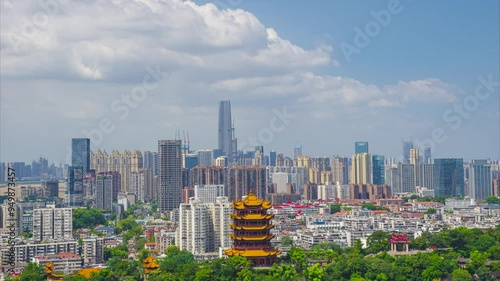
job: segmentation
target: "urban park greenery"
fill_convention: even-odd
[[[442,277],[451,277],[455,280],[471,280],[474,273],[483,280],[494,280],[491,273],[500,271],[500,225],[495,228],[485,230],[460,227],[434,234],[427,232],[415,239],[411,239],[410,248],[414,250],[425,250],[434,245],[439,249],[434,251],[423,251],[409,255],[400,255],[394,256],[387,253],[390,247],[388,240],[390,233],[379,231],[374,232],[367,240],[367,247],[363,248],[359,239],[352,247],[342,248],[336,244],[326,243],[314,245],[312,249],[306,251],[293,245],[288,253],[280,258],[279,262],[267,268],[253,267],[244,257],[235,257],[197,262],[192,254],[173,246],[166,250],[166,257],[158,260],[160,267],[158,271],[148,275],[148,281],[162,281],[166,280],[179,281],[188,280],[203,281],[207,280],[222,281],[238,280],[245,281],[278,281],[282,280],[333,281],[429,281],[438,280]],[[107,268],[100,271],[89,279],[77,275],[64,277],[64,281],[81,281],[85,280],[100,281],[135,281],[144,280],[141,262],[149,253],[144,249],[140,250],[136,260],[127,260],[128,249],[125,244],[114,248],[106,249],[104,254]],[[9,277],[5,280],[44,280],[45,276],[42,267],[30,263],[18,278]],[[137,227],[129,218],[119,225],[123,233],[133,232]],[[463,268],[459,268],[458,259],[460,257],[470,260]]]

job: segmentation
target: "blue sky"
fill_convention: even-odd
[[[390,24],[383,29],[359,55],[354,55],[351,63],[346,63],[339,48],[340,42],[352,43],[354,36],[354,27],[364,28],[366,23],[373,20],[372,11],[386,10],[389,1],[335,1],[325,0],[309,1],[291,0],[287,2],[258,0],[253,1],[239,0],[221,0],[213,2],[220,7],[232,7],[244,9],[256,15],[262,23],[275,29],[281,36],[306,49],[313,48],[322,42],[331,45],[336,49],[332,56],[340,62],[341,67],[324,68],[324,73],[337,74],[354,77],[370,83],[384,84],[402,80],[409,80],[417,78],[437,77],[455,83],[461,87],[471,87],[475,86],[477,76],[483,73],[499,71],[499,25],[500,2],[494,0],[478,1],[422,1],[400,0],[402,11],[397,15],[393,15]],[[211,1],[194,1],[201,4]]]
[[[291,156],[293,144],[302,143],[304,153],[312,156],[353,155],[355,140],[369,140],[371,152],[397,158],[401,156],[401,139],[412,139],[422,144],[431,139],[435,157],[500,158],[500,103],[498,87],[479,87],[489,96],[470,105],[464,116],[457,113],[455,107],[463,105],[464,101],[474,102],[474,91],[481,83],[478,77],[499,82],[499,2],[494,0],[478,1],[402,1],[391,18],[348,63],[340,46],[347,44],[354,46],[355,28],[363,30],[374,21],[373,13],[387,10],[393,1],[309,1],[217,0],[213,6],[207,1],[186,2],[179,0],[103,1],[62,0],[57,11],[44,10],[37,2],[2,1],[2,41],[1,64],[0,161],[29,161],[43,155],[56,162],[66,162],[70,139],[98,129],[101,121],[110,119],[114,128],[93,145],[93,149],[128,149],[157,150],[157,140],[174,138],[176,130],[189,130],[193,150],[217,147],[217,108],[219,100],[231,99],[239,143],[251,148],[253,138],[268,151],[272,148]],[[155,67],[169,75],[147,91],[147,98],[127,108],[128,114],[115,109]],[[277,113],[284,110],[293,115],[282,130],[273,130],[270,138],[263,137]],[[33,34],[26,34],[22,17],[32,21],[34,15],[47,15],[49,20],[36,26]]]

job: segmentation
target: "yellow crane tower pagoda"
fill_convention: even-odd
[[[257,198],[253,193],[251,188],[248,195],[243,200],[233,201],[232,206],[235,212],[229,216],[233,219],[233,224],[229,225],[235,232],[230,236],[233,241],[233,246],[229,249],[223,252],[230,257],[235,256],[240,256],[245,257],[256,266],[268,266],[276,262],[278,256],[281,252],[272,247],[270,241],[275,237],[269,232],[274,226],[270,220],[275,216],[272,214],[268,214],[267,210],[271,208],[271,202]]]

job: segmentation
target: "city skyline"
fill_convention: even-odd
[[[157,139],[173,139],[177,130],[189,130],[193,149],[217,148],[217,103],[221,100],[231,100],[237,138],[242,145],[254,138],[269,151],[278,150],[288,154],[297,143],[302,144],[304,155],[351,155],[353,141],[367,140],[373,153],[393,157],[401,156],[401,139],[432,140],[434,157],[500,158],[498,71],[498,1],[462,2],[452,11],[446,6],[455,2],[434,3],[402,1],[394,10],[388,23],[378,24],[376,19],[388,14],[387,2],[377,1],[363,4],[320,1],[314,4],[296,1],[289,5],[248,1],[208,4],[203,1],[151,1],[152,6],[146,10],[138,3],[131,3],[131,14],[124,14],[121,2],[106,3],[98,0],[87,8],[90,13],[80,14],[81,1],[62,1],[57,13],[48,15],[51,21],[36,29],[37,41],[24,35],[22,18],[32,19],[34,11],[44,11],[34,2],[18,3],[2,2],[2,32],[7,35],[2,41],[1,68],[0,161],[29,161],[41,154],[56,162],[66,163],[70,138],[90,136],[95,139],[91,148],[155,150]],[[379,31],[360,46],[361,32],[371,25],[377,25]],[[96,28],[72,28],[71,15],[81,23],[92,22]],[[272,137],[265,137],[271,128],[270,121],[288,115],[283,123],[276,122]],[[136,29],[127,28],[131,18],[143,20]],[[117,14],[116,18],[95,23],[95,17],[105,18],[110,14]],[[269,16],[269,9],[280,10],[280,17]],[[346,45],[358,48],[347,56]],[[474,17],[475,21],[463,21],[463,16]],[[176,22],[176,30],[165,28]],[[427,19],[425,23],[418,23],[424,14]],[[29,145],[34,138],[37,146]]]

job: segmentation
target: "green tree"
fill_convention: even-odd
[[[486,198],[486,202],[489,204],[500,204],[500,198],[493,196],[489,196]]]
[[[491,262],[490,264],[490,268],[492,272],[500,272],[500,261],[494,261],[496,262]]]
[[[494,245],[496,246],[492,246],[486,251],[489,253],[489,257],[493,260],[500,260],[500,245]]]
[[[288,264],[280,264],[274,263],[270,271],[269,272],[269,276],[273,277],[273,280],[284,281],[293,280],[297,280],[301,277],[300,276],[294,267]]]
[[[479,280],[484,281],[495,281],[496,279],[493,275],[491,271],[485,266],[482,266],[474,273],[477,274],[479,278]]]
[[[33,263],[29,262],[22,272],[19,277],[19,281],[45,281],[47,277],[42,266],[35,263]]]
[[[144,238],[139,239],[135,244],[134,247],[135,250],[140,251],[142,249],[144,249],[145,245],[145,243],[148,241]]]
[[[487,253],[483,253],[476,250],[472,252],[471,251],[470,256],[471,262],[466,265],[467,270],[472,273],[474,273],[476,270],[485,265],[486,262],[489,254]]]
[[[72,214],[73,222],[73,229],[86,228],[93,228],[98,225],[105,224],[106,220],[103,214],[100,210],[93,208],[78,208],[73,210]]]
[[[281,245],[285,247],[291,246],[293,243],[293,241],[291,237],[289,236],[283,236],[281,241]]]
[[[289,260],[296,266],[298,272],[301,273],[307,266],[306,260],[306,256],[305,252],[301,249],[294,246],[290,250],[287,255],[289,256]]]
[[[428,215],[432,215],[437,213],[437,210],[434,208],[430,208],[426,210],[425,214]]]
[[[370,235],[367,240],[368,249],[367,250],[368,253],[377,253],[383,251],[388,251],[390,248],[390,244],[388,241],[391,235],[387,232],[383,231],[376,231]]]
[[[471,281],[472,279],[472,275],[466,270],[461,269],[457,269],[453,271],[452,276],[452,280],[455,281]]]
[[[323,277],[324,273],[323,269],[322,269],[318,263],[317,263],[312,266],[307,267],[304,274],[307,280],[312,281],[321,281]]]
[[[330,208],[331,214],[334,214],[341,211],[341,208],[342,204],[334,204],[330,205]]]

